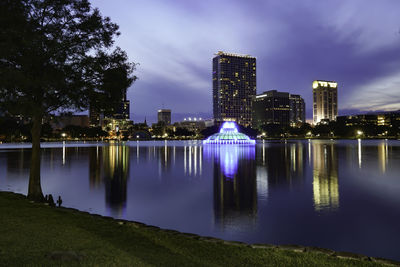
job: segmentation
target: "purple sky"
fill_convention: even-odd
[[[127,52],[131,61],[140,63],[135,74],[140,78],[127,92],[131,103],[131,119],[139,123],[146,115],[149,122],[155,121],[157,110],[162,107],[172,109],[172,121],[180,120],[185,116],[199,116],[211,119],[212,113],[211,59],[218,50],[229,52],[247,54],[257,57],[257,93],[274,89],[302,95],[305,99],[307,107],[307,118],[312,118],[312,81],[317,79],[338,81],[339,115],[377,110],[400,110],[400,0],[333,0],[327,1],[305,0],[195,0],[91,0],[94,7],[98,7],[103,15],[120,25],[121,35],[115,43]]]

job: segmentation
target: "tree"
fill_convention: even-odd
[[[132,75],[136,64],[128,62],[126,53],[119,48],[113,48],[114,38],[119,35],[118,26],[111,22],[110,18],[102,16],[98,9],[92,8],[88,0],[2,0],[0,4],[0,108],[11,114],[17,114],[31,119],[32,151],[28,194],[28,198],[39,201],[43,200],[43,196],[40,182],[40,138],[42,126],[42,120],[46,115],[56,112],[87,109],[90,101],[94,101],[105,110],[114,108],[113,106],[137,77]]]

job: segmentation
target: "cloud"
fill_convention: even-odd
[[[372,104],[362,106],[364,110],[397,108],[397,98],[392,98],[372,92],[380,85],[379,90],[393,93],[396,89],[396,77],[400,70],[400,17],[397,12],[400,8],[400,1],[396,0],[339,0],[325,1],[305,0],[301,1],[293,0],[270,1],[258,0],[247,1],[231,0],[205,0],[201,1],[179,0],[153,0],[139,1],[117,0],[113,1],[93,0],[93,5],[99,7],[102,13],[120,25],[122,34],[116,44],[126,50],[132,61],[139,62],[137,74],[139,79],[133,86],[128,94],[132,101],[132,112],[136,114],[154,114],[163,104],[171,108],[173,113],[189,114],[202,112],[208,114],[212,111],[211,59],[214,53],[220,50],[257,56],[257,82],[258,92],[274,89],[300,94],[306,99],[308,117],[311,117],[312,93],[311,84],[314,79],[336,80],[339,84],[339,109],[345,109],[358,106],[360,101]],[[374,97],[374,101],[366,101],[370,97]]]
[[[376,80],[366,85],[362,86],[356,87],[349,97],[351,100],[344,103],[344,108],[353,108],[358,109],[364,111],[369,111],[382,110],[386,111],[395,110],[400,110],[400,69],[399,71],[390,75],[376,79]]]

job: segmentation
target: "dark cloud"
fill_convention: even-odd
[[[304,95],[308,109],[307,116],[311,117],[312,94],[311,84],[314,79],[336,80],[339,84],[339,114],[361,110],[400,109],[400,99],[397,95],[400,90],[400,36],[399,32],[400,18],[400,0],[357,0],[347,1],[337,0],[327,1],[301,0],[262,1],[216,0],[190,1],[184,0],[164,1],[158,0],[138,1],[112,1],[92,0],[93,4],[100,7],[102,13],[109,16],[121,25],[122,37],[116,42],[129,53],[130,58],[141,63],[137,74],[140,79],[132,88],[129,93],[132,103],[131,111],[139,118],[155,118],[156,111],[163,106],[171,108],[177,120],[188,115],[202,114],[211,116],[212,107],[211,60],[214,53],[220,50],[253,55],[257,57],[257,82],[258,92],[274,89]]]

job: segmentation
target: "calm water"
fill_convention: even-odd
[[[400,260],[400,141],[324,141],[314,141],[260,142],[255,147],[243,146],[202,146],[201,142],[163,142],[91,143],[43,144],[42,166],[42,187],[45,194],[61,195],[65,206],[100,214],[137,221],[170,229],[233,240],[255,243],[294,244],[323,247],[343,251],[349,251]],[[2,144],[0,148],[0,189],[27,194],[30,154],[29,145]]]

